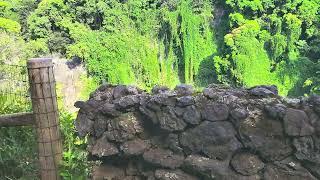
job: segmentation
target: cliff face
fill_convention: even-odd
[[[89,135],[88,150],[93,158],[101,160],[106,172],[103,176],[108,179],[189,180],[203,179],[234,180],[262,179],[271,180],[307,180],[320,179],[320,97],[300,98],[294,99],[282,98],[277,95],[277,88],[272,86],[261,86],[250,89],[237,89],[215,85],[212,85],[201,92],[195,92],[191,86],[181,85],[172,90],[162,87],[155,87],[150,95],[132,86],[119,86],[103,85],[93,92],[88,102],[78,102],[74,105],[80,109],[76,122],[76,127],[80,136]],[[111,168],[113,172],[106,173]]]

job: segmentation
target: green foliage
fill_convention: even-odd
[[[0,128],[0,133],[1,137],[0,144],[1,148],[0,149],[0,177],[4,177],[8,179],[15,179],[32,180],[37,179],[38,170],[39,168],[37,165],[37,153],[36,140],[35,135],[34,128],[30,127],[15,128]]]
[[[181,82],[193,83],[198,73],[201,62],[217,51],[214,42],[214,35],[209,22],[212,18],[210,1],[181,1],[181,3],[167,2],[158,7],[158,3],[147,1],[135,1],[131,0],[125,3],[114,1],[109,2],[97,1],[81,1],[83,2],[68,1],[64,4],[54,1],[49,1],[45,6],[41,6],[43,2],[39,3],[39,8],[28,17],[30,34],[33,39],[48,37],[50,51],[62,51],[65,46],[67,56],[71,58],[81,58],[85,63],[89,74],[99,82],[134,84],[147,89],[157,84],[167,85],[172,87]],[[60,50],[56,50],[51,47],[57,47],[58,41]],[[60,33],[59,38],[53,34]],[[72,13],[76,16],[67,16]],[[134,48],[129,47],[133,44]],[[63,13],[64,17],[60,18]]]
[[[42,0],[38,5],[37,9],[29,15],[27,22],[28,24],[28,30],[30,33],[32,39],[43,38],[48,38],[52,32],[56,30],[55,22],[58,22],[62,20],[64,15],[64,11],[65,5],[64,5],[62,0]]]
[[[231,14],[229,15],[230,21],[230,27],[238,27],[244,24],[245,22],[245,20],[242,14],[238,13],[233,13],[235,14]]]
[[[285,31],[287,35],[287,42],[288,40],[287,46],[289,53],[288,52],[289,59],[296,59],[298,55],[298,51],[297,53],[296,50],[295,42],[298,41],[301,34],[301,27],[302,23],[300,19],[297,16],[290,13],[289,13],[284,16]]]
[[[12,17],[15,17],[15,15],[13,11],[12,10],[13,6],[12,2],[8,1],[0,1],[0,17],[11,19],[15,19]]]
[[[186,83],[204,86],[209,83],[215,82],[226,83],[234,82],[248,86],[260,84],[275,84],[281,86],[281,93],[285,95],[295,85],[297,77],[288,80],[283,84],[283,78],[287,76],[284,72],[279,77],[277,71],[282,71],[283,66],[291,64],[305,56],[312,56],[308,48],[317,51],[317,47],[311,44],[318,32],[319,17],[318,19],[319,4],[318,0],[301,0],[277,2],[270,0],[231,0],[214,2],[209,0],[175,0],[165,1],[135,0],[121,1],[83,0],[79,1],[69,0],[46,0],[39,3],[37,7],[28,17],[27,37],[36,41],[40,40],[45,43],[50,52],[59,52],[66,55],[70,58],[79,58],[84,62],[88,72],[93,77],[95,82],[102,82],[128,84],[134,84],[143,88],[148,89],[157,84],[173,87],[178,83]],[[252,78],[251,73],[258,73],[259,78]],[[229,29],[223,26],[221,21],[229,25]],[[222,37],[226,34],[223,45]],[[254,71],[250,67],[255,66]]]
[[[70,58],[79,58],[84,62],[88,72],[97,83],[106,82],[111,83],[134,84],[146,89],[158,84],[172,87],[179,83],[186,83],[204,86],[210,83],[230,83],[234,82],[248,86],[273,83],[279,85],[284,95],[297,85],[298,75],[290,80],[283,84],[283,79],[293,72],[276,73],[282,71],[285,66],[289,66],[305,57],[318,64],[319,47],[317,41],[319,41],[319,0],[301,0],[285,1],[263,0],[232,0],[222,1],[200,0],[170,0],[166,1],[158,0],[128,0],[124,1],[116,0],[107,1],[99,0],[45,0],[38,2],[30,0],[2,0],[0,4],[0,28],[8,32],[22,33],[26,42],[28,53],[38,55],[57,52]],[[262,78],[258,80],[250,77],[249,73],[259,73]],[[305,79],[314,79],[310,73]],[[255,70],[248,68],[254,64]]]
[[[235,68],[234,74],[238,81],[239,82],[248,87],[260,84],[274,84],[273,76],[270,72],[270,62],[268,58],[267,53],[264,49],[264,44],[258,40],[258,38],[260,27],[257,21],[250,20],[238,28],[234,29],[231,33],[225,36],[225,41],[227,45],[231,48],[232,56],[231,55]]]
[[[95,91],[99,85],[99,84],[95,79],[91,77],[87,77],[83,75],[83,76],[80,77],[80,82],[79,82],[80,84],[83,88],[80,94],[80,98],[84,100],[89,99],[91,93]]]
[[[218,82],[222,83],[227,84],[230,82],[226,81],[228,78],[225,72],[229,72],[228,71],[231,67],[231,65],[230,63],[227,59],[223,58],[219,57],[221,56],[215,56],[213,59],[214,65],[214,69],[217,75],[216,80],[217,78]]]
[[[19,33],[21,28],[19,23],[15,21],[9,19],[3,18],[0,17],[0,29],[2,29],[8,32],[17,33]]]
[[[150,87],[158,82],[159,72],[156,50],[153,46],[153,42],[135,32],[124,32],[120,34],[110,34],[103,32],[93,31],[79,24],[69,26],[67,22],[65,27],[70,31],[71,37],[76,43],[68,47],[67,54],[71,57],[75,56],[81,58],[86,63],[87,71],[97,79],[95,80],[105,81],[111,83],[118,83],[135,84],[146,88]],[[128,44],[136,44],[138,48],[128,49]],[[78,29],[82,29],[83,34],[79,33]],[[144,74],[140,73],[144,71]]]
[[[182,1],[181,6],[181,16],[182,18],[181,23],[181,27],[182,39],[180,39],[180,42],[183,42],[183,58],[185,69],[184,68],[185,76],[185,83],[194,83],[194,77],[197,76],[201,62],[206,58],[217,52],[216,51],[216,46],[214,42],[214,35],[209,23],[211,18],[212,18],[211,9],[210,3],[208,1],[204,1],[204,6],[201,14],[194,14],[193,9],[188,5],[192,2],[188,1]]]
[[[25,32],[26,28],[26,19],[30,12],[31,12],[35,9],[36,5],[36,1],[30,0],[2,0],[4,1],[0,1],[0,18],[5,18],[1,20],[0,30],[1,29],[2,29],[16,33],[19,33],[20,31]]]
[[[63,88],[61,84],[57,84],[57,96],[59,111],[59,119],[60,131],[62,132],[63,146],[63,159],[60,165],[59,169],[60,175],[63,179],[68,180],[78,179],[81,180],[86,180],[89,175],[92,166],[92,162],[87,161],[88,152],[86,150],[86,141],[78,137],[74,125],[74,121],[76,117],[76,113],[71,113],[66,110],[63,103],[62,88]],[[87,80],[84,77],[83,80]]]
[[[75,115],[71,114],[64,110],[60,110],[60,126],[63,133],[64,146],[63,159],[62,163],[60,167],[60,174],[64,180],[71,180],[75,179],[80,180],[86,180],[90,172],[90,164],[87,160],[88,154],[86,150],[86,142],[78,137],[75,132],[76,132],[73,123],[74,123]]]
[[[318,16],[319,6],[320,8],[319,0],[303,0],[298,8],[298,14],[301,19],[303,19],[303,20],[306,24],[308,26],[312,25],[315,20],[319,18]]]
[[[17,63],[19,60],[24,58],[25,56],[24,52],[22,47],[25,45],[23,40],[20,38],[13,35],[11,35],[6,32],[4,32],[0,31],[0,40],[1,38],[0,45],[0,62],[3,63],[4,61],[8,62]]]
[[[270,42],[270,47],[271,59],[274,61],[279,61],[279,57],[281,59],[283,54],[284,54],[286,50],[288,45],[287,44],[287,40],[285,36],[279,33],[278,33],[271,37]]]
[[[287,47],[286,37],[280,34],[277,34],[271,37],[270,41],[271,51],[271,59],[269,59],[268,53],[265,49],[265,42],[269,38],[260,38],[262,33],[261,28],[258,22],[253,20],[246,20],[246,22],[240,27],[233,29],[231,33],[226,35],[225,38],[226,45],[231,49],[231,56],[234,67],[233,73],[238,82],[244,86],[249,87],[262,84],[275,85],[277,86],[281,94],[288,94],[291,88],[292,89],[299,79],[299,71],[295,68],[290,68],[291,65],[278,59],[285,51]],[[274,67],[272,67],[272,60],[280,63]]]
[[[248,10],[255,12],[258,11],[262,11],[263,9],[263,5],[261,0],[227,0],[226,3],[227,4],[231,6],[233,8],[235,8],[243,11]]]
[[[232,8],[230,16],[230,24],[231,32],[225,36],[225,42],[228,48],[228,55],[231,54],[230,59],[233,63],[233,75],[237,80],[237,82],[246,86],[251,86],[261,84],[272,84],[277,85],[282,95],[295,95],[313,91],[314,85],[310,88],[303,88],[302,82],[307,81],[307,85],[317,84],[316,77],[314,77],[316,70],[305,71],[305,69],[311,69],[318,64],[319,56],[315,57],[313,54],[318,51],[318,47],[311,45],[318,41],[318,32],[317,28],[319,23],[319,1],[315,0],[299,0],[278,2],[266,0],[249,1],[245,0],[229,0],[225,3]],[[248,22],[253,20],[259,24],[259,28],[255,25],[248,26]],[[315,64],[304,62],[309,62],[311,59]],[[306,56],[313,59],[303,58]]]
[[[0,177],[7,179],[15,179],[32,180],[37,179],[38,170],[39,168],[37,165],[37,147],[35,133],[35,129],[32,127],[0,127],[0,134],[1,137],[0,142]],[[0,93],[0,115],[30,111],[30,102],[27,102],[27,99],[18,96],[14,94],[4,94]],[[8,88],[11,88],[12,93],[19,94],[21,89],[17,86],[13,87],[9,86]],[[10,73],[14,73],[18,75],[26,72],[20,71],[15,72],[14,69],[10,69]],[[8,70],[4,70],[1,66],[0,69],[2,78]],[[6,84],[2,81],[1,88],[3,88]],[[29,106],[26,106],[27,103]]]
[[[7,33],[0,30],[0,63],[4,62],[10,64],[16,64],[14,65],[20,64],[25,65],[26,60],[32,57],[41,56],[39,55],[45,54],[48,52],[47,45],[46,47],[46,42],[41,39],[29,41],[30,42],[26,42],[19,36]]]

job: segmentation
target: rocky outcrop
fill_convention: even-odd
[[[259,86],[248,89],[240,89],[219,85],[212,85],[197,93],[191,85],[179,85],[173,90],[159,86],[155,87],[150,94],[132,86],[122,86],[103,85],[93,92],[87,102],[78,102],[74,105],[80,109],[75,124],[80,137],[88,136],[88,149],[91,159],[100,159],[102,163],[99,173],[104,169],[106,179],[151,180],[207,180],[211,179],[224,180],[278,180],[294,179],[311,180],[320,179],[320,100],[319,96],[314,95],[309,98],[301,98],[291,99],[278,96],[277,88],[273,86]],[[114,173],[112,169],[118,169],[120,173]]]

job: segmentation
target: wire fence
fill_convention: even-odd
[[[31,126],[25,127],[0,127],[0,138],[1,136],[0,145],[0,180],[24,179],[29,180],[36,180],[39,176],[39,166],[37,153],[36,130]],[[9,114],[27,112],[32,112],[29,81],[28,79],[27,66],[0,63],[0,116]]]
[[[2,63],[0,66],[0,114],[8,114],[22,112],[31,112],[31,102],[29,86],[27,71],[27,67],[26,66],[6,64]]]
[[[57,100],[56,94],[54,73],[52,59],[46,58],[35,58],[28,61],[27,66],[4,64],[0,64],[0,121],[9,123],[10,121],[20,122],[20,120],[7,118],[10,117],[17,117],[23,120],[27,119],[27,115],[32,115],[31,126],[25,127],[20,123],[21,127],[13,127],[9,125],[9,127],[0,127],[0,157],[0,180],[4,179],[8,180],[17,179],[35,180],[41,177],[41,179],[60,179],[59,174],[58,165],[62,158],[62,146],[59,128]],[[33,112],[31,113],[22,113],[24,112]]]

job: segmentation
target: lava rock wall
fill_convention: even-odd
[[[91,158],[102,161],[101,169],[105,169],[105,174],[95,178],[121,180],[203,180],[211,179],[224,180],[315,180],[320,178],[320,97],[315,95],[308,98],[303,97],[295,99],[283,98],[277,95],[277,88],[273,86],[259,86],[249,89],[239,89],[218,85],[212,85],[200,92],[195,92],[192,86],[186,85],[179,85],[173,90],[163,87],[154,87],[151,95],[133,86],[119,86],[103,85],[93,92],[88,102],[78,102],[74,105],[80,109],[75,124],[80,137],[88,136],[88,149]]]

